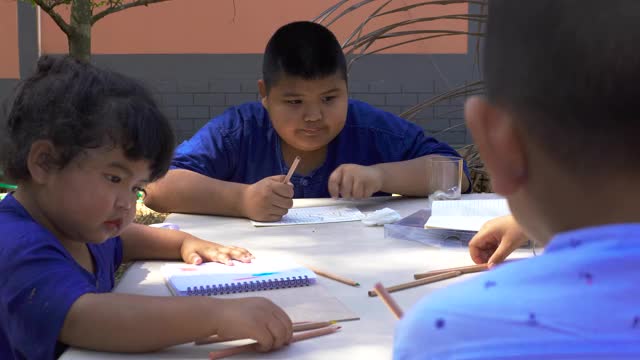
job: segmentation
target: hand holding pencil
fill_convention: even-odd
[[[288,211],[293,205],[293,201],[294,191],[293,186],[289,182],[301,158],[296,157],[287,175],[278,175],[265,178],[253,184],[246,187],[240,200],[241,212],[248,218],[252,220],[268,222],[273,221],[279,221]]]
[[[296,332],[291,339],[290,343],[306,340],[320,336],[328,335],[342,329],[331,320],[330,322],[308,323],[302,323],[294,324],[294,332]],[[209,353],[209,359],[219,359],[243,353],[256,351],[256,343],[241,346],[231,347],[226,349],[213,351]],[[224,340],[216,340],[216,336],[212,336],[209,340],[197,341],[196,344],[199,345],[226,341]]]

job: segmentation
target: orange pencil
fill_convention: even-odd
[[[382,284],[379,282],[374,285],[374,290],[375,292],[395,316],[398,319],[402,318],[403,314],[402,310],[392,297],[390,295]]]
[[[358,287],[361,285],[357,282],[349,279],[321,270],[309,266],[305,266],[316,274],[345,284],[351,286]]]
[[[326,321],[324,322],[301,322],[293,324],[293,332],[299,332],[318,329],[328,327],[335,324],[337,321]],[[217,335],[213,335],[206,338],[200,339],[194,342],[195,345],[203,345],[231,341],[238,339],[230,339],[222,338]]]
[[[453,271],[459,271],[463,274],[465,274],[485,271],[489,269],[487,263],[482,264],[452,268],[431,271],[423,273],[414,274],[414,278],[416,280],[432,276]]]
[[[209,359],[211,360],[220,359],[226,357],[243,353],[255,351],[255,343],[246,345],[220,350],[213,351],[209,353]],[[293,335],[290,343],[306,340],[312,338],[330,334],[335,332],[341,328],[340,326],[333,325],[320,329],[307,331],[302,333]]]
[[[283,181],[285,184],[289,182],[295,171],[301,159],[299,156],[296,156],[288,172]]]
[[[459,276],[463,273],[459,271],[451,271],[448,272],[432,276],[418,280],[393,286],[386,288],[389,293],[394,292],[427,284],[448,279]],[[377,293],[372,290],[367,293],[371,297],[377,296]]]
[[[335,324],[337,322],[335,321],[326,321],[324,322],[314,322],[306,323],[294,324],[293,327],[293,331],[295,332],[299,332],[318,329],[327,327]]]

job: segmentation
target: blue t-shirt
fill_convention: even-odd
[[[171,168],[189,170],[224,181],[248,184],[253,184],[267,177],[287,173],[288,168],[283,159],[280,144],[280,138],[271,123],[268,113],[260,102],[253,102],[230,108],[223,114],[213,119],[197,132],[191,139],[182,143],[176,150]],[[455,150],[431,137],[426,137],[423,130],[418,126],[390,113],[382,111],[360,101],[350,100],[344,128],[328,146],[326,160],[321,166],[305,176],[294,174],[291,181],[294,186],[294,198],[330,197],[328,190],[328,179],[332,172],[341,165],[350,163],[367,166],[382,163],[408,160],[431,154],[460,156]]]
[[[544,254],[533,258],[506,264],[467,281],[453,285],[423,299],[405,315],[395,331],[394,360],[455,359],[640,359],[640,228],[640,224],[619,224],[589,228],[558,234],[546,247]]]
[[[0,347],[0,359],[6,360],[17,359],[53,359],[58,357],[66,346],[56,341],[69,309],[80,296],[86,293],[103,293],[110,292],[114,285],[114,274],[122,259],[122,244],[119,237],[112,238],[100,244],[86,244],[93,258],[96,275],[91,274],[79,265],[59,242],[52,233],[36,222],[12,195],[7,195],[0,203],[0,275]]]

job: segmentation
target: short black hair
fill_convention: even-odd
[[[521,121],[523,127],[534,142],[555,158],[570,171],[584,175],[594,171],[611,170],[636,174],[640,169],[637,163],[640,153],[638,138],[640,134],[640,113],[637,105],[640,100],[640,0],[490,0],[488,10],[489,15],[484,61],[484,73],[489,101],[510,108]]]
[[[324,26],[316,23],[305,21],[300,21],[287,24],[279,28],[267,43],[263,59],[263,79],[268,92],[283,75],[299,77],[306,80],[323,78],[337,73],[347,82],[347,76],[346,59],[339,43],[334,34]]]
[[[63,168],[84,150],[106,146],[121,147],[129,160],[148,160],[151,164],[151,182],[167,173],[175,145],[174,135],[169,122],[161,112],[150,94],[143,85],[130,78],[66,56],[62,57],[44,56],[39,59],[35,74],[19,84],[7,118],[0,135],[0,165],[7,177],[15,181],[29,180],[31,176],[27,167],[27,158],[32,144],[38,140],[50,140],[56,148],[57,157],[51,161],[59,168]]]

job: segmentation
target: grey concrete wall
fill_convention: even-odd
[[[262,55],[100,55],[93,57],[96,64],[139,78],[152,89],[167,116],[171,119],[179,140],[186,139],[211,118],[223,112],[227,107],[258,99],[256,82],[261,76]],[[350,95],[387,111],[398,114],[418,103],[478,77],[477,71],[473,72],[473,61],[470,55],[376,55],[360,59],[351,67],[349,77]],[[469,143],[470,139],[464,126],[438,133],[463,122],[462,100],[444,102],[419,114],[414,121],[441,140],[457,146]]]

